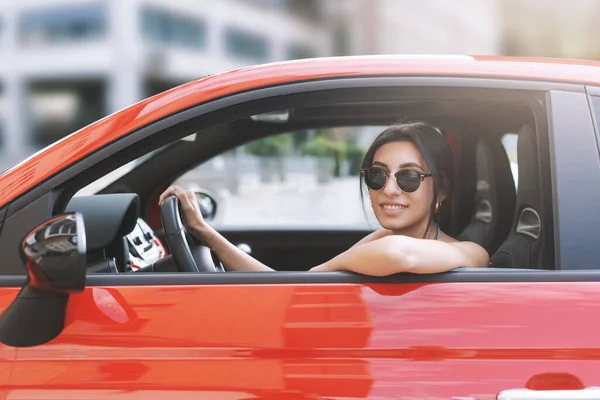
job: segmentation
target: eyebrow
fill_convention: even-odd
[[[416,163],[412,162],[408,162],[410,163],[406,163],[399,165],[399,167],[400,169],[412,167],[417,168],[423,171],[424,172],[425,171],[421,166]],[[387,165],[385,163],[377,161],[376,161],[371,165],[376,166],[381,166],[386,168],[389,169]]]

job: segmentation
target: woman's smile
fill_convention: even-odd
[[[383,209],[384,213],[390,216],[394,216],[399,214],[403,211],[409,207],[407,205],[393,202],[383,202],[385,203],[380,203],[380,207]]]

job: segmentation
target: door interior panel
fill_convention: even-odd
[[[233,244],[238,245],[243,244],[248,245],[251,251],[251,255],[268,266],[277,270],[286,271],[298,271],[307,270],[332,258],[346,250],[371,232],[371,230],[365,228],[361,229],[285,229],[229,228],[223,229],[219,228],[218,231]]]

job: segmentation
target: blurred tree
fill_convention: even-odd
[[[267,157],[283,157],[288,155],[291,153],[293,144],[293,139],[291,134],[281,134],[279,135],[271,136],[261,139],[253,141],[245,145],[245,149],[246,153],[258,156]]]
[[[321,158],[333,158],[334,162],[334,176],[337,177],[341,176],[343,162],[347,155],[353,141],[350,138],[350,130],[347,128],[331,128],[333,129],[328,129],[317,131],[315,140],[308,142],[304,148],[303,154]]]
[[[287,133],[268,137],[253,141],[244,146],[246,153],[260,157],[259,160],[260,176],[262,182],[270,182],[273,174],[279,175],[280,182],[286,179],[285,165],[283,158],[291,154],[293,146],[293,134]]]
[[[349,143],[347,151],[346,157],[349,163],[349,172],[348,170],[349,175],[358,175],[360,172],[360,170],[365,153],[365,150],[354,143]]]
[[[299,131],[295,132],[292,136],[293,144],[293,152],[296,153],[301,153],[304,147],[308,140],[309,136],[309,130],[301,130],[303,131]]]

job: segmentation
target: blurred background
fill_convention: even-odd
[[[60,138],[102,117],[144,98],[185,82],[218,72],[252,64],[320,56],[394,53],[479,54],[562,57],[600,59],[600,46],[594,38],[599,34],[600,0],[236,0],[0,0],[0,171]]]

